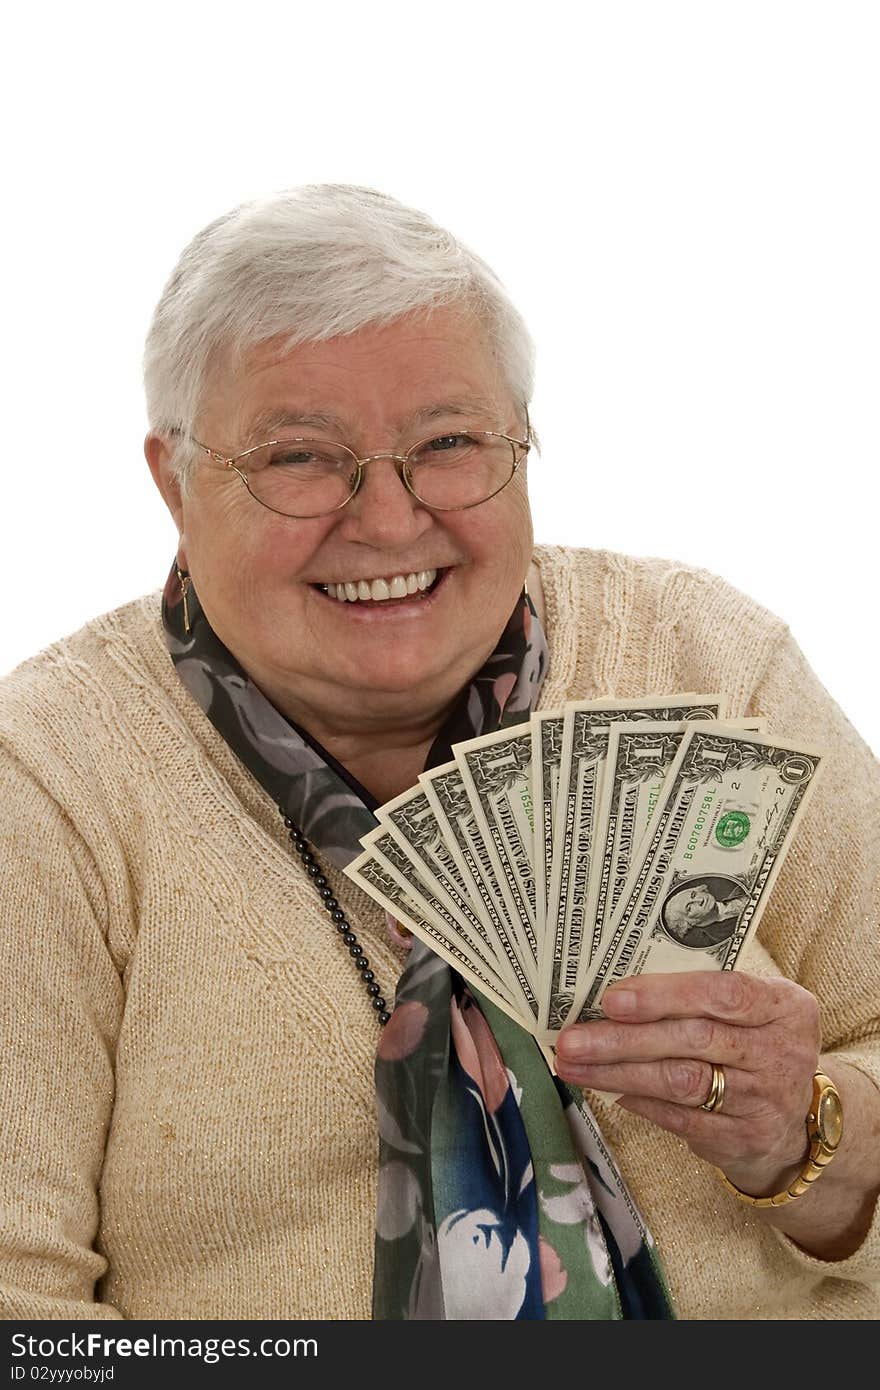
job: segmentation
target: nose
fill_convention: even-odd
[[[416,540],[433,526],[433,516],[408,490],[402,478],[402,462],[394,456],[374,455],[365,461],[360,489],[342,511],[340,527],[346,539],[379,547],[394,548]]]

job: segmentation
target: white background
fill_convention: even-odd
[[[306,181],[364,182],[425,209],[493,264],[529,322],[540,352],[534,414],[544,452],[530,467],[537,539],[672,556],[716,571],[787,619],[818,674],[874,748],[880,750],[877,599],[880,321],[880,7],[873,3],[767,0],[578,4],[574,0],[300,4],[88,4],[10,10],[2,95],[5,162],[3,384],[0,673],[96,614],[164,582],[176,535],[145,467],[139,357],[151,310],[183,245],[207,221],[244,199]]]

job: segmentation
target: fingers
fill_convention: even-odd
[[[620,1099],[621,1107],[659,1126],[683,1139],[698,1156],[721,1167],[728,1161],[732,1153],[741,1158],[744,1152],[740,1122],[734,1117],[718,1112],[708,1113],[697,1107],[673,1104],[650,1097],[627,1097]],[[755,1149],[755,1156],[761,1156],[760,1142],[750,1144],[747,1156],[751,1157],[751,1149]]]
[[[646,1098],[694,1108],[701,1107],[710,1093],[713,1077],[712,1065],[702,1061],[669,1058],[653,1063],[619,1063],[611,1065],[591,1065],[583,1068],[584,1081],[579,1083],[593,1090],[622,1095],[628,1101],[637,1098]],[[724,1070],[725,1089],[722,1107],[725,1114],[737,1114],[742,1101],[749,1098],[748,1074],[727,1066]]]
[[[773,1039],[762,1034],[760,1030],[747,1030],[707,1017],[675,1017],[642,1024],[620,1024],[605,1019],[564,1029],[557,1039],[557,1068],[561,1060],[566,1065],[565,1078],[586,1085],[571,1069],[594,1065],[667,1059],[690,1059],[702,1065],[701,1075],[706,1076],[705,1064],[744,1066],[754,1069],[764,1062],[764,1054],[773,1044]]]
[[[776,1107],[786,1095],[799,1097],[815,1068],[819,1050],[819,1010],[814,996],[783,979],[761,980],[744,974],[694,972],[690,974],[635,977],[606,992],[601,1002],[607,1017],[564,1029],[556,1041],[556,1070],[562,1079],[594,1089],[662,1097],[680,1105],[700,1105],[710,1090],[712,1063],[739,1072],[738,1104],[764,1101]],[[607,1069],[628,1065],[663,1064],[659,1069],[612,1075]],[[620,1008],[625,995],[630,995],[631,1008]]]
[[[600,1000],[605,1017],[565,1028],[556,1039],[556,1072],[562,1080],[593,1090],[618,1094],[620,1106],[682,1137],[694,1153],[742,1179],[746,1191],[770,1190],[780,1173],[797,1161],[804,1142],[804,1117],[819,1053],[819,1010],[816,998],[790,981],[778,977],[766,980],[728,971],[629,977],[607,990]],[[712,1089],[713,1065],[723,1068],[725,1086],[722,1104],[711,1112],[701,1109]]]
[[[790,1014],[815,1014],[818,1040],[818,1013],[814,996],[791,981],[781,978],[762,980],[744,973],[726,971],[708,972],[704,971],[635,976],[610,986],[601,997],[601,1008],[607,1017],[632,1022],[646,1022],[659,1019],[700,1015],[745,1027],[759,1027]]]
[[[725,1170],[736,1169],[741,1176],[740,1186],[755,1192],[775,1190],[781,1185],[775,1179],[786,1170],[798,1166],[802,1160],[804,1149],[804,1128],[802,1120],[790,1136],[776,1111],[765,1109],[742,1119],[738,1112],[727,1113],[727,1095],[722,1111],[706,1112],[698,1106],[676,1104],[651,1096],[623,1095],[618,1102],[621,1107],[659,1126],[683,1139],[697,1156]]]
[[[712,1069],[708,1064],[681,1059],[651,1064],[624,1064],[586,1068],[587,1085],[594,1090],[618,1094],[618,1106],[682,1138],[699,1157],[724,1169],[732,1164],[740,1169],[745,1165],[754,1168],[754,1191],[759,1191],[763,1184],[774,1187],[773,1176],[797,1158],[803,1143],[802,1113],[799,1109],[791,1153],[784,1145],[788,1130],[779,1107],[766,1102],[750,1073],[731,1067],[724,1067],[725,1087],[722,1107],[709,1112],[701,1108],[711,1089]]]

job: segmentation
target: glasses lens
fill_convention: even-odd
[[[294,517],[307,518],[329,513],[343,505],[354,491],[357,469],[356,457],[343,446],[305,439],[293,439],[268,444],[252,452],[244,461],[249,490],[255,498],[274,511]]]
[[[477,431],[437,436],[415,445],[408,455],[408,470],[412,488],[417,497],[428,506],[443,510],[462,509],[485,501],[503,488],[513,475],[517,462],[517,447],[509,441],[496,435]]]

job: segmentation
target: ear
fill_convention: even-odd
[[[146,437],[144,443],[144,451],[153,479],[171,514],[180,535],[180,542],[178,558],[182,566],[186,568],[184,525],[184,507],[180,482],[173,467],[173,452],[167,440],[162,436],[150,433]]]

